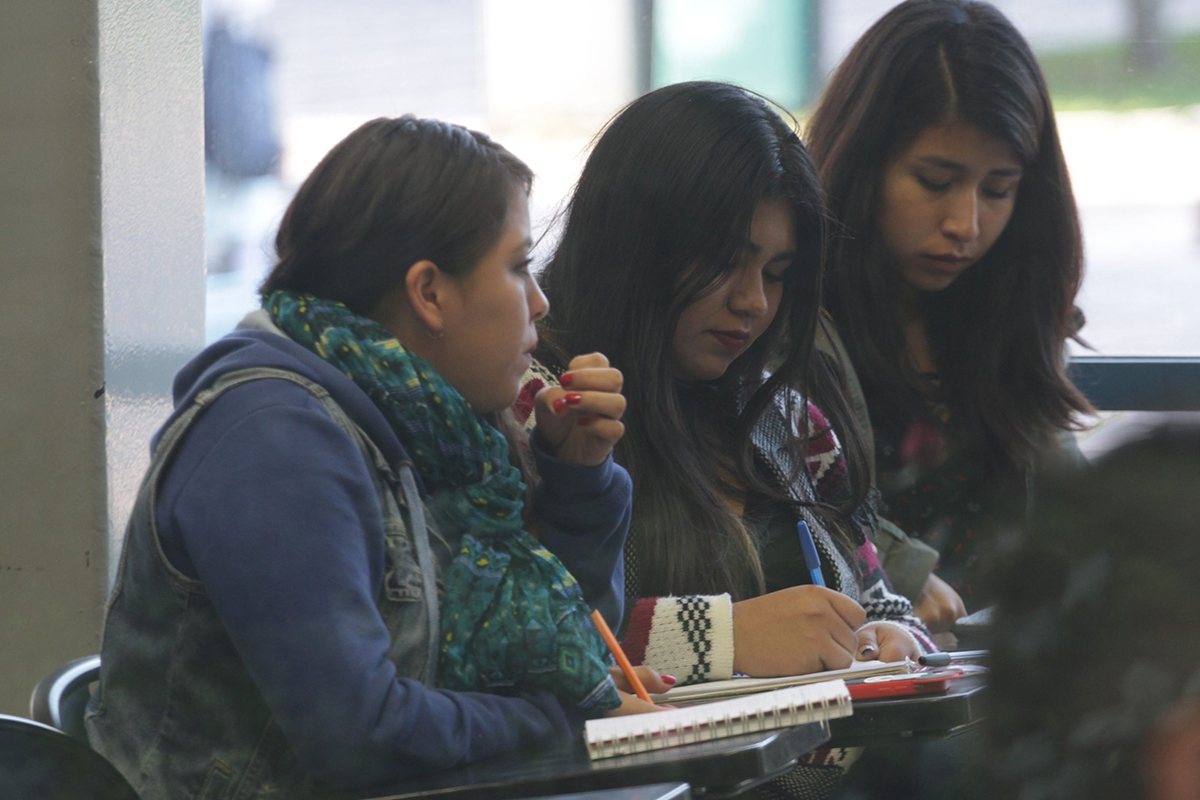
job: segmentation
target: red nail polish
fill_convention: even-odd
[[[580,403],[582,400],[582,395],[578,393],[569,393],[565,396],[565,400],[567,404],[574,405]]]
[[[559,378],[560,385],[564,387],[568,387],[572,384],[573,380],[573,375],[570,373],[565,373]]]
[[[664,683],[674,686],[677,682],[677,679],[673,676],[668,674],[659,674]]]
[[[579,417],[577,420],[577,424],[581,426],[586,426],[591,423],[591,419],[588,417]]]
[[[566,403],[566,399],[563,397],[554,400],[552,403],[553,410],[557,413],[561,413],[565,407]]]

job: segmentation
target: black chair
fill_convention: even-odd
[[[98,753],[83,743],[50,726],[19,717],[0,715],[0,797],[9,800],[139,800],[138,795],[120,773]]]
[[[33,720],[55,728],[86,744],[87,738],[83,723],[84,714],[90,694],[90,685],[99,679],[100,656],[89,656],[74,660],[60,667],[39,682],[31,697],[30,715]]]

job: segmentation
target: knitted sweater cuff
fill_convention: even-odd
[[[633,607],[622,645],[633,664],[645,664],[677,678],[680,684],[732,678],[734,652],[732,610],[732,601],[729,594],[655,597],[638,599]]]

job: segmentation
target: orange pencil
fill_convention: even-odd
[[[639,698],[648,703],[654,703],[638,677],[634,669],[617,640],[607,625],[599,611],[592,611],[590,617],[613,655],[626,678]]]

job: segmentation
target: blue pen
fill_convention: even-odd
[[[817,586],[826,587],[821,572],[821,562],[810,530],[805,521],[801,519],[797,524],[797,530],[799,541],[805,562],[810,575],[811,583]]]

